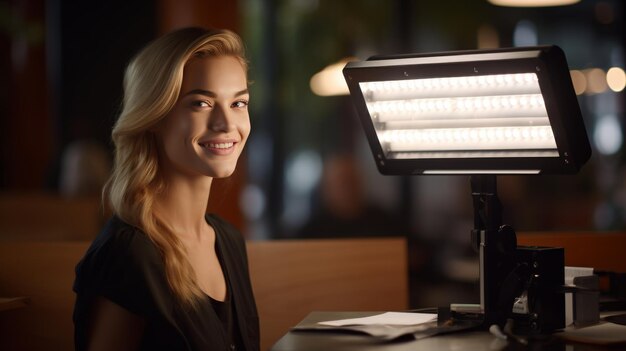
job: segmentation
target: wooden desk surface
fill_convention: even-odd
[[[538,342],[532,342],[527,346],[509,341],[499,339],[486,331],[473,331],[433,336],[417,340],[404,340],[392,342],[382,342],[368,336],[364,335],[327,331],[300,331],[292,330],[283,336],[270,350],[275,351],[315,351],[326,350],[341,351],[374,350],[378,351],[431,350],[445,351],[450,350],[524,350],[531,349],[536,351],[547,350],[560,350],[595,351],[616,350],[615,347],[567,342],[559,338],[552,336],[545,340]],[[322,321],[369,316],[381,312],[321,312],[317,311],[309,314],[300,324],[305,325]]]
[[[365,335],[328,331],[290,331],[277,342],[271,349],[272,351],[301,350],[305,351],[334,350],[340,351],[375,350],[390,350],[394,351],[409,350],[481,350],[492,343],[498,344],[505,341],[497,339],[492,335],[486,332],[476,332],[460,333],[453,336],[437,337],[431,337],[413,341],[382,342]],[[306,325],[322,321],[369,316],[381,312],[325,312],[317,311],[309,314],[300,324]]]

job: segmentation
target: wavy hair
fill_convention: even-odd
[[[151,42],[132,59],[126,70],[124,78],[124,94],[122,110],[112,132],[112,138],[115,148],[115,159],[112,173],[103,190],[103,199],[111,206],[112,212],[126,222],[142,230],[158,248],[163,258],[166,278],[175,296],[185,305],[193,306],[203,294],[197,283],[194,270],[188,260],[185,248],[167,224],[153,210],[155,195],[166,186],[160,178],[160,168],[156,135],[152,131],[153,127],[167,115],[176,104],[183,80],[183,71],[186,64],[192,57],[223,56],[232,56],[238,58],[246,71],[247,67],[242,40],[234,33],[227,30],[209,30],[201,28],[186,28],[169,33]]]

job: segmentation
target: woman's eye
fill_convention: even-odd
[[[248,106],[248,101],[244,100],[241,100],[234,102],[231,106],[235,108],[244,108]]]
[[[201,100],[197,100],[199,101],[193,101],[192,104],[193,107],[204,108],[210,107],[210,104],[208,102]]]

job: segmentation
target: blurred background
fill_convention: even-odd
[[[0,240],[91,240],[107,216],[98,196],[112,164],[111,129],[120,108],[123,69],[129,60],[145,43],[173,29],[193,25],[231,29],[242,35],[250,62],[252,134],[235,176],[215,183],[209,208],[237,225],[249,240],[377,236],[407,236],[409,243],[412,306],[430,306],[453,300],[460,302],[476,299],[477,266],[469,243],[473,217],[468,176],[385,177],[379,174],[339,72],[345,63],[375,55],[554,44],[560,46],[566,54],[593,150],[593,157],[577,176],[508,176],[497,179],[506,222],[519,231],[623,231],[626,226],[626,170],[624,156],[624,2],[615,0],[584,0],[563,6],[535,7],[499,6],[486,0],[440,1],[396,0],[160,0],[71,2],[58,0],[2,0],[0,8]]]

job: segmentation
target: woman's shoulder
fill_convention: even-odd
[[[160,260],[160,256],[158,250],[149,238],[139,229],[125,222],[118,217],[113,216],[105,225],[100,233],[94,240],[82,259],[77,266],[76,272],[78,277],[101,273],[118,271],[123,270],[127,272],[137,272],[143,270],[142,267],[148,267],[155,264],[159,264]]]
[[[113,217],[105,225],[75,269],[74,291],[81,297],[81,301],[86,301],[96,296],[102,296],[134,313],[142,315],[153,312],[155,307],[154,296],[168,290],[164,274],[163,262],[156,247],[148,237],[139,229],[123,221],[117,217]]]
[[[93,242],[88,252],[96,254],[111,251],[116,255],[125,254],[132,256],[135,254],[149,254],[156,251],[154,245],[147,235],[138,228],[131,225],[125,222],[117,216],[112,216],[105,225],[102,230]]]

